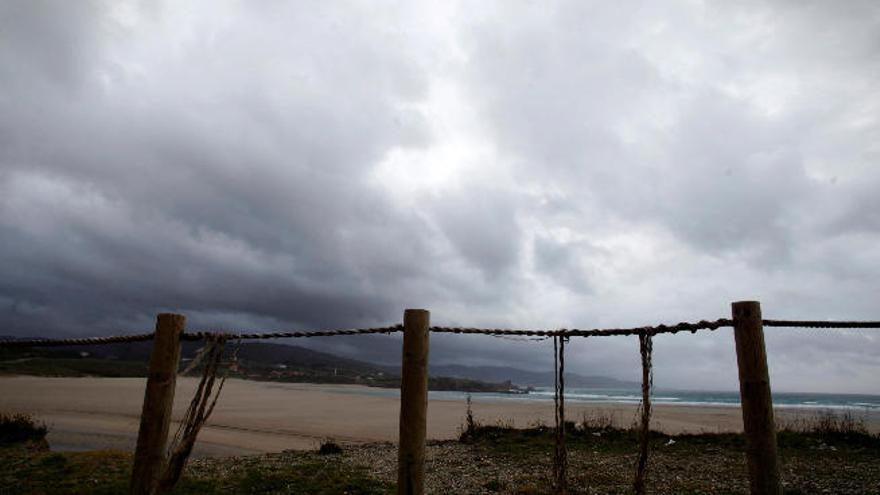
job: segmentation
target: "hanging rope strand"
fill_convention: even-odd
[[[213,391],[219,367],[222,359],[226,338],[222,335],[208,337],[202,359],[204,363],[202,375],[195,394],[169,447],[169,453],[156,493],[167,493],[171,491],[179,479],[194,446],[198,433],[211,415],[219,397],[226,379],[225,374],[221,379],[216,391]]]
[[[646,474],[647,470],[651,411],[651,402],[650,395],[653,384],[652,357],[652,334],[647,331],[639,335],[639,340],[642,369],[642,390],[641,413],[641,422],[639,432],[639,452],[634,483],[634,492],[638,495],[644,495],[646,488]]]

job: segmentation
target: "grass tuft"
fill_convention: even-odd
[[[863,417],[856,416],[852,411],[845,411],[839,414],[831,410],[823,410],[809,416],[779,421],[777,429],[779,437],[781,443],[795,444],[802,443],[807,439],[815,439],[828,444],[843,444],[874,448],[880,448],[880,435],[870,433]]]
[[[598,432],[609,431],[615,429],[617,422],[614,412],[602,409],[598,409],[594,410],[586,411],[582,414],[582,422],[578,425],[581,430],[592,432]]]
[[[459,427],[459,441],[465,443],[474,438],[481,426],[475,419],[472,408],[472,399],[470,394],[467,394],[466,399],[466,412],[464,425]]]

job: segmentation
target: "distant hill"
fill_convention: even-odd
[[[240,345],[230,341],[226,348],[233,349],[238,348],[237,355],[240,360],[264,365],[291,364],[311,368],[341,368],[352,371],[371,372],[387,372],[384,368],[364,362],[292,345],[264,342],[247,342]],[[125,361],[135,361],[148,362],[152,347],[152,342],[136,342],[99,345],[67,346],[27,349],[28,354],[41,356],[48,355],[59,357],[84,357]],[[203,344],[199,342],[182,342],[181,360],[191,359]],[[16,350],[4,352],[24,352]]]
[[[399,379],[399,367],[379,365],[285,343],[269,342],[246,342],[239,345],[230,341],[229,349],[238,348],[238,359],[241,364],[239,373],[243,377],[255,379],[268,378],[289,381],[303,381],[355,383],[392,387]],[[19,358],[24,351],[32,358],[52,357],[55,362],[50,367],[57,374],[66,374],[57,359],[64,358],[74,360],[66,363],[84,374],[105,375],[114,368],[96,361],[110,360],[119,362],[119,373],[112,376],[142,376],[145,372],[152,345],[151,341],[119,344],[38,348],[26,350],[0,350],[0,371],[12,372],[8,359]],[[520,387],[552,386],[554,381],[553,371],[537,372],[512,367],[448,365],[430,365],[431,380],[438,386],[442,383],[443,389],[482,391],[500,391],[513,385]],[[586,376],[566,371],[566,386],[579,388],[639,389],[640,383],[620,380],[603,376]],[[182,347],[182,361],[190,360],[202,344],[198,342],[183,342]],[[84,366],[87,362],[97,369],[94,373]],[[458,382],[447,380],[441,382],[440,378],[456,378]],[[25,365],[19,361],[19,370]]]
[[[529,371],[511,367],[489,366],[436,365],[431,365],[430,370],[431,374],[493,382],[499,382],[510,381],[519,386],[525,387],[554,386],[554,374],[552,370],[541,372]],[[637,382],[620,380],[603,376],[586,376],[569,372],[565,372],[565,386],[576,388],[639,389],[642,385]]]
[[[266,342],[245,343],[239,344],[230,341],[227,352],[236,352],[237,360],[230,368],[232,375],[246,379],[314,383],[348,383],[397,388],[400,383],[399,370],[292,345]],[[25,374],[45,376],[88,376],[131,377],[146,376],[152,342],[137,342],[99,345],[50,347],[27,349],[0,349],[0,374]],[[429,390],[514,393],[520,391],[508,381],[493,383],[462,377],[450,377],[431,375],[429,379]],[[185,367],[202,345],[198,342],[182,342],[181,366]]]

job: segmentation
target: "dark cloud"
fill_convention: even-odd
[[[587,295],[592,292],[588,274],[584,268],[580,266],[579,255],[586,255],[593,258],[594,248],[586,242],[567,243],[558,241],[548,237],[537,237],[534,242],[535,271],[551,278],[556,283],[566,287],[574,292]]]
[[[520,253],[521,235],[519,227],[516,223],[517,198],[493,190],[477,189],[457,194],[447,195],[435,199],[436,220],[447,240],[454,246],[455,250],[467,262],[480,270],[482,275],[491,280],[496,279],[506,271],[516,269]]]
[[[878,11],[874,2],[824,3],[609,5],[565,1],[548,4],[423,5],[403,3],[380,10],[369,4],[206,4],[12,1],[0,5],[0,327],[18,335],[86,334],[144,330],[159,310],[183,311],[197,328],[272,328],[382,325],[399,321],[404,307],[429,307],[436,323],[551,328],[638,325],[727,316],[730,300],[759,299],[772,317],[877,318],[878,183]],[[878,341],[863,331],[840,336],[774,331],[768,337],[774,381],[785,389],[876,391]],[[734,365],[730,332],[658,339],[657,380],[664,386],[733,387]],[[476,337],[436,336],[431,359],[449,362],[547,368],[550,355],[537,344]],[[637,376],[637,344],[627,338],[573,343],[571,370],[630,378]],[[311,342],[315,346],[385,363],[397,359],[397,337]]]

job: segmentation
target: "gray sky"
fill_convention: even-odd
[[[434,323],[542,328],[628,326],[727,317],[731,300],[760,299],[767,318],[880,319],[880,3],[866,2],[373,2],[46,2],[16,0],[0,2],[0,332],[19,335],[103,334],[149,329],[157,311],[185,312],[192,328],[276,329],[383,325],[399,321],[406,307],[430,308]],[[767,329],[771,376],[775,390],[880,392],[880,332]],[[732,330],[657,337],[654,360],[658,386],[736,388]],[[549,343],[521,343],[489,338],[434,336],[433,362],[548,368]],[[573,342],[567,369],[624,378],[638,377],[636,338],[609,338]],[[311,342],[318,347],[368,359],[394,361],[400,350],[393,338]]]

